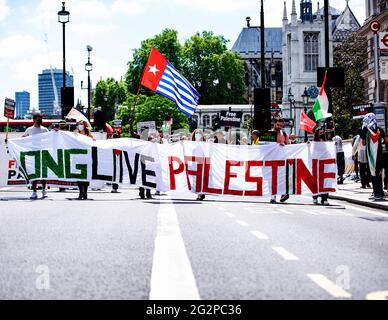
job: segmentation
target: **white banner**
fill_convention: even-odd
[[[9,149],[12,156],[23,169],[29,180],[92,181],[112,182],[127,185],[135,185],[162,191],[187,190],[197,193],[256,197],[274,194],[307,194],[336,191],[336,154],[333,142],[313,142],[309,144],[301,144],[281,146],[276,143],[256,146],[240,146],[200,142],[184,141],[172,144],[158,144],[146,141],[125,138],[100,141],[94,141],[89,138],[75,133],[58,131],[9,141]]]

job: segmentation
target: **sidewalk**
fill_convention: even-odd
[[[386,201],[379,202],[375,202],[369,199],[372,193],[372,189],[362,189],[360,182],[349,181],[345,181],[343,185],[337,185],[337,193],[330,194],[331,199],[347,201],[348,202],[364,206],[388,211],[388,196],[385,197]]]

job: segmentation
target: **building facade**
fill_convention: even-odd
[[[237,53],[243,61],[245,66],[245,75],[248,91],[246,95],[248,104],[253,104],[253,89],[261,87],[261,39],[259,27],[250,25],[250,18],[246,17],[247,25],[243,29],[233,46],[231,50]],[[265,71],[266,87],[271,87],[271,97],[272,103],[281,103],[282,95],[282,28],[265,28]]]
[[[373,103],[374,102],[382,102],[388,105],[388,80],[379,80],[379,101],[377,101],[376,91],[377,85],[375,78],[374,38],[374,34],[370,29],[370,23],[375,20],[380,22],[381,27],[380,32],[388,32],[388,0],[365,0],[366,8],[366,20],[363,26],[358,30],[358,34],[365,37],[367,41],[366,45],[368,58],[367,65],[367,69],[361,74],[364,79],[365,90],[364,88],[365,96],[365,102]],[[380,63],[384,60],[388,62],[388,57],[379,56]]]
[[[305,106],[302,97],[306,91],[309,97],[309,103],[306,107],[311,108],[320,91],[317,87],[317,67],[325,67],[324,8],[320,8],[318,1],[317,3],[317,10],[313,13],[313,4],[311,0],[301,0],[300,5],[300,14],[298,18],[295,0],[292,0],[291,21],[288,20],[286,1],[284,2],[283,21],[283,25],[282,29],[283,35],[282,43],[283,49],[283,90],[282,111],[283,117],[294,119],[294,126],[290,129],[299,137],[303,137],[304,131],[299,131],[300,116]],[[360,26],[349,6],[347,1],[345,10],[341,12],[333,7],[329,7],[329,48],[330,66],[333,66],[333,46],[338,43],[344,40],[351,32],[355,32]]]
[[[26,91],[21,91],[23,92],[15,92],[15,96],[16,112],[15,117],[18,119],[24,119],[27,114],[29,113],[30,107],[30,93]]]
[[[53,117],[61,115],[61,89],[63,85],[63,71],[59,69],[47,69],[42,71],[42,73],[38,75],[39,97],[39,109],[41,113],[47,117]],[[73,87],[73,76],[66,72],[66,87]]]

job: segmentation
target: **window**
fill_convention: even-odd
[[[318,66],[319,54],[319,45],[318,38],[319,34],[317,33],[308,33],[304,35],[304,66],[305,71],[316,71]]]
[[[292,59],[290,58],[292,58],[291,49],[291,34],[288,34],[287,39],[287,46],[288,62],[288,74],[291,74],[291,63]]]
[[[215,114],[211,116],[212,121],[211,122],[214,127],[215,120],[216,122],[217,115]]]
[[[209,127],[210,125],[210,116],[208,115],[204,115],[203,118],[203,127]]]

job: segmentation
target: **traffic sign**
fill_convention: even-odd
[[[388,32],[380,32],[379,35],[380,43],[379,43],[381,51],[382,50],[388,50]]]
[[[370,25],[370,30],[374,32],[375,33],[379,32],[381,27],[380,22],[376,20],[375,20],[371,22]]]

